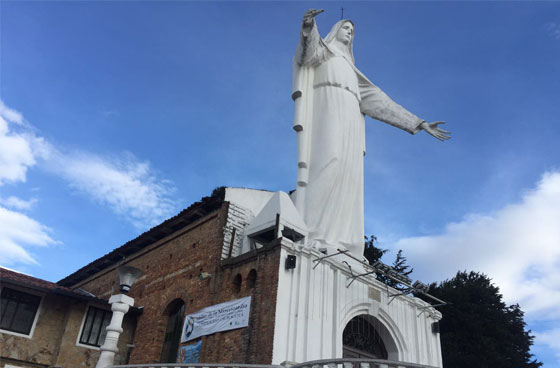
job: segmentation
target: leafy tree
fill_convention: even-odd
[[[399,250],[397,254],[396,258],[392,265],[395,270],[400,273],[407,276],[411,274],[413,272],[413,268],[406,264],[407,260],[407,258],[402,255],[403,250]]]
[[[506,306],[498,289],[486,275],[471,271],[470,273],[460,272],[453,278],[430,286],[429,293],[445,301],[450,304],[439,308],[443,314],[443,318],[440,322],[441,343],[444,366],[456,368],[488,367],[497,368],[532,368],[541,367],[542,363],[537,361],[530,352],[534,337],[531,332],[525,330],[526,324],[523,318],[523,313],[518,305]]]
[[[402,253],[404,251],[399,250],[393,263],[392,266],[394,270],[402,275],[408,276],[413,272],[413,268],[408,265],[406,257],[404,257]],[[398,290],[405,290],[406,288],[399,283],[389,278],[385,278],[384,282],[388,285]]]
[[[369,238],[365,236],[364,239],[365,239],[364,256],[372,266],[376,262],[380,260],[384,254],[388,252],[388,249],[377,248],[374,244],[377,240],[376,236],[370,234]]]
[[[375,246],[377,239],[373,234],[369,238],[365,237],[364,257],[368,260],[371,265],[380,260],[388,251],[388,249],[382,249]],[[413,272],[413,268],[406,264],[407,259],[403,255],[401,250],[399,250],[396,256],[396,258],[392,265],[393,269],[398,272],[407,276]],[[399,283],[381,273],[376,273],[377,279],[385,284],[390,286],[398,290],[404,290],[405,288]]]

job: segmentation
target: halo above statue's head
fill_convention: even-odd
[[[351,23],[354,28],[354,24],[351,20],[343,19],[334,24],[330,31],[324,39],[324,41],[328,47],[336,38],[336,36],[341,27],[346,23]],[[354,63],[353,48],[354,32],[350,41],[346,46],[347,50],[346,49],[347,56],[351,58],[351,62]]]

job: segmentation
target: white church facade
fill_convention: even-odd
[[[258,241],[266,231],[278,231],[281,248],[272,363],[299,362],[343,357],[374,358],[413,363],[436,367],[442,367],[438,322],[442,317],[441,313],[423,300],[391,288],[376,279],[374,268],[345,253],[328,253],[321,249],[314,249],[307,244],[305,236],[299,240],[292,234],[305,235],[304,225],[287,193],[275,193],[236,188],[226,188],[226,196],[237,209],[238,216],[243,212],[244,218],[238,218],[231,224],[247,224],[245,228],[237,231],[241,238],[257,247],[262,246]],[[238,252],[249,251],[247,247],[239,246]]]

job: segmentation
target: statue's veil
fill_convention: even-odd
[[[346,19],[343,19],[334,24],[330,31],[324,39],[324,43],[329,47],[332,41],[334,41],[338,32],[343,25],[348,22],[354,27],[354,23],[350,20]],[[349,43],[348,43],[346,52],[348,54],[344,55],[351,59],[352,64],[354,64],[353,45],[354,35]],[[332,50],[333,52],[332,48],[328,48]]]

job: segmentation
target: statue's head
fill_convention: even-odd
[[[350,21],[346,21],[348,22],[343,23],[338,30],[335,37],[337,41],[345,45],[347,45],[352,41],[353,35],[354,26],[352,22]]]
[[[325,38],[326,44],[330,46],[335,46],[335,48],[341,51],[354,62],[353,51],[354,27],[354,23],[350,20],[341,20],[334,25],[331,30]]]

